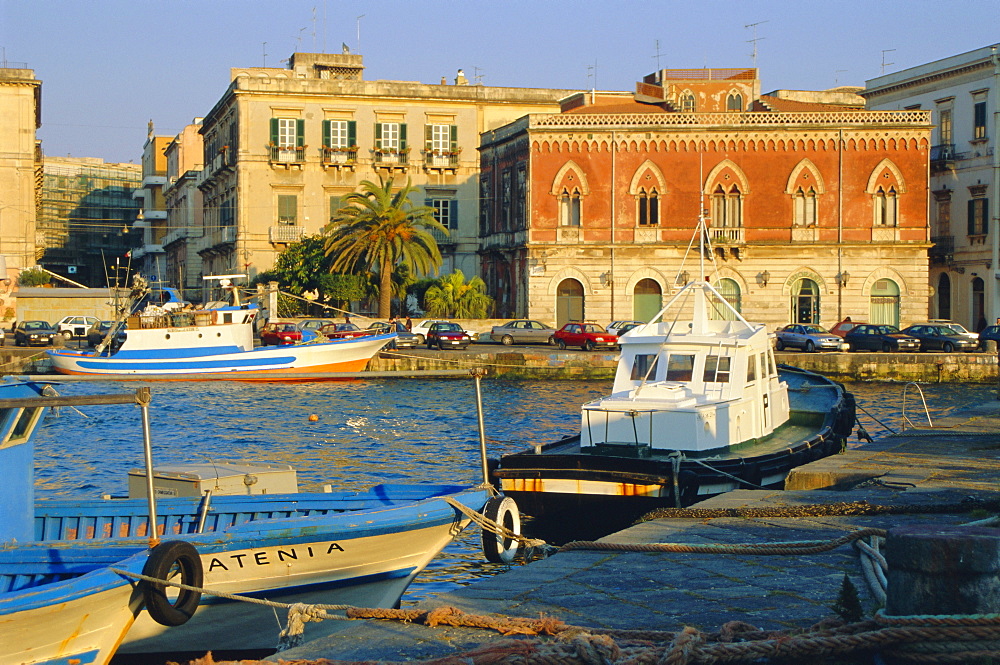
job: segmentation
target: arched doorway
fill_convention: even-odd
[[[898,285],[891,279],[880,279],[875,281],[870,294],[870,309],[869,318],[871,323],[892,325],[899,328],[900,322],[900,291]]]
[[[557,288],[556,311],[556,326],[560,327],[569,321],[584,320],[584,287],[577,279],[569,278],[561,281]]]
[[[975,331],[979,332],[986,327],[987,323],[985,316],[985,283],[983,279],[977,276],[972,281],[972,320],[975,327]]]
[[[741,290],[739,285],[735,280],[728,278],[723,278],[716,283],[716,288],[726,301],[738,312],[742,313],[741,304]],[[727,308],[721,307],[713,307],[710,313],[712,319],[729,320],[736,320],[736,314]]]
[[[818,324],[820,311],[820,292],[816,282],[807,278],[801,278],[794,285],[792,289],[791,307],[792,311],[791,318],[794,323],[807,323]]]
[[[939,275],[937,290],[937,306],[938,318],[952,320],[951,309],[951,286],[950,279],[946,272]]]
[[[633,295],[633,311],[634,319],[639,321],[648,322],[652,320],[659,312],[662,308],[662,291],[659,283],[652,279],[648,278],[644,278],[635,285]]]

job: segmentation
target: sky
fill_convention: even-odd
[[[825,89],[841,85],[865,86],[865,80],[1000,42],[1000,0],[754,0],[491,0],[159,0],[0,0],[0,66],[31,68],[42,83],[42,125],[37,134],[47,156],[98,157],[109,162],[139,162],[150,119],[157,135],[175,135],[195,118],[205,116],[226,91],[231,67],[280,66],[294,52],[341,52],[342,44],[364,56],[365,78],[437,83],[463,69],[470,82],[502,86],[633,91],[637,80],[659,68],[746,67],[759,67],[763,93],[777,89]]]

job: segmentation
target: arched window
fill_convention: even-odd
[[[680,100],[681,112],[688,113],[692,113],[696,111],[696,104],[694,95],[689,92],[681,95]]]
[[[814,226],[817,224],[818,214],[817,195],[815,189],[811,187],[806,191],[800,186],[796,191],[794,197],[794,217],[793,222],[795,226]]]
[[[556,326],[560,327],[569,321],[584,320],[585,305],[583,285],[577,279],[569,278],[562,281],[557,287],[556,302]]]
[[[951,309],[951,286],[950,279],[946,272],[939,275],[937,290],[937,306],[938,318],[950,320],[952,318]]]
[[[560,198],[560,225],[577,227],[581,226],[581,198],[579,190],[575,189],[571,192],[564,188]]]
[[[880,186],[876,190],[874,197],[875,215],[874,225],[878,226],[893,227],[897,226],[898,217],[897,196],[896,189],[891,187],[887,190]]]
[[[644,278],[638,282],[634,288],[633,295],[633,313],[634,319],[645,322],[649,322],[657,315],[662,308],[662,291],[658,282],[652,279]]]
[[[742,95],[735,93],[730,93],[727,98],[727,111],[743,111],[743,100]]]
[[[657,190],[653,188],[647,192],[646,188],[641,188],[637,197],[638,211],[638,223],[640,226],[653,225],[658,225],[659,221],[658,196]]]
[[[727,192],[720,183],[712,194],[712,226],[720,228],[738,228],[742,226],[742,216],[741,193],[737,185],[732,185]]]
[[[729,304],[738,312],[742,313],[741,304],[741,290],[739,285],[735,280],[728,278],[723,278],[716,283],[716,288]],[[727,308],[713,305],[710,314],[710,318],[718,320],[737,320],[736,314]]]
[[[892,325],[898,327],[900,323],[900,290],[895,281],[888,279],[878,279],[872,287],[870,297],[870,310],[869,319],[871,323]]]
[[[791,318],[794,323],[807,323],[818,324],[820,320],[820,292],[816,282],[807,278],[797,280],[791,291]]]

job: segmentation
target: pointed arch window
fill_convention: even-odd
[[[815,189],[811,187],[806,190],[799,186],[794,195],[794,217],[793,222],[795,226],[816,226],[818,217],[818,198]]]
[[[734,184],[727,190],[720,184],[715,189],[712,196],[712,227],[737,228],[742,227],[742,196],[738,186]]]
[[[898,199],[895,187],[890,186],[887,190],[880,185],[874,194],[874,208],[875,218],[874,222],[875,226],[892,227],[898,226]]]
[[[575,189],[571,192],[564,188],[561,194],[559,210],[561,226],[581,227],[582,209],[582,204],[579,190]]]
[[[743,96],[737,93],[730,93],[727,98],[727,111],[736,111],[738,112],[743,110]]]
[[[658,193],[655,187],[647,191],[644,187],[639,192],[637,199],[638,211],[638,224],[641,226],[654,226],[659,224],[659,208]]]
[[[696,111],[696,104],[694,95],[691,93],[686,93],[681,95],[680,100],[681,112],[688,113],[692,113]]]

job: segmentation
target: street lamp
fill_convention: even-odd
[[[845,270],[837,274],[837,280],[841,287],[845,288],[847,287],[850,276],[849,272]]]
[[[766,287],[770,279],[770,275],[769,271],[765,270],[762,272],[758,273],[757,277],[758,281],[762,287]]]

